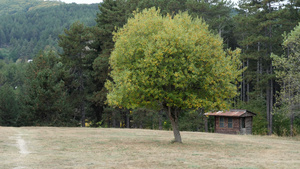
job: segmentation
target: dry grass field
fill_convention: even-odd
[[[27,168],[41,169],[50,168],[116,168],[118,169],[123,168],[187,168],[300,168],[300,138],[283,138],[272,136],[250,136],[232,135],[192,132],[181,132],[184,144],[173,144],[170,142],[173,137],[172,131],[142,130],[138,129],[70,128],[28,127],[16,128],[0,127],[0,168],[9,169],[14,168],[18,169]]]

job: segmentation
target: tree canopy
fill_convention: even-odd
[[[292,136],[294,135],[294,131],[293,123],[295,114],[299,114],[300,110],[300,71],[299,67],[300,63],[299,56],[300,58],[300,24],[294,28],[288,35],[284,34],[284,40],[283,45],[287,53],[281,56],[272,55],[273,61],[274,66],[276,67],[275,71],[278,81],[281,85],[281,89],[278,101],[279,104],[283,105],[282,110],[288,114],[290,118],[291,122],[290,135]]]
[[[235,83],[242,71],[243,70],[239,70],[240,62],[238,58],[239,54],[239,50],[233,51],[224,51],[221,38],[217,35],[212,34],[208,29],[208,25],[201,19],[197,18],[193,19],[186,13],[179,13],[172,17],[170,15],[162,16],[159,9],[152,8],[146,9],[141,12],[135,12],[134,17],[129,19],[127,24],[116,33],[114,35],[115,47],[110,59],[110,64],[112,69],[111,76],[113,81],[108,80],[106,86],[109,91],[107,98],[110,105],[120,106],[128,108],[134,108],[144,106],[154,108],[161,107],[168,110],[168,115],[171,120],[176,143],[181,141],[178,129],[178,116],[180,109],[196,109],[203,108],[207,110],[216,109],[227,109],[227,99],[235,96],[237,92]]]
[[[29,125],[37,125],[60,126],[62,125],[67,126],[76,126],[76,122],[72,119],[74,118],[73,113],[72,106],[70,103],[70,98],[65,82],[68,77],[68,73],[64,69],[63,65],[58,59],[54,52],[50,52],[48,53],[41,53],[35,57],[33,61],[28,64],[26,71],[26,78],[23,91],[24,91],[23,98],[24,103],[27,113],[21,117],[24,119],[29,119],[30,121]]]

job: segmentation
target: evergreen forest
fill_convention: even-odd
[[[172,126],[165,110],[158,108],[154,109],[146,105],[133,108],[109,105],[107,99],[109,90],[106,86],[107,81],[114,83],[111,75],[114,71],[109,61],[115,48],[115,42],[113,37],[134,15],[134,11],[138,12],[154,7],[160,10],[162,15],[172,18],[181,12],[185,12],[194,19],[201,18],[206,24],[210,33],[222,39],[221,47],[228,53],[235,50],[240,50],[239,60],[241,64],[238,69],[242,72],[238,77],[236,96],[230,99],[223,100],[230,109],[246,109],[257,114],[253,120],[253,134],[266,135],[293,136],[300,133],[300,72],[299,68],[300,36],[300,0],[240,0],[237,6],[228,0],[104,0],[98,4],[68,4],[58,1],[26,0],[0,0],[0,126],[60,126],[103,127],[160,129],[171,130]],[[218,111],[216,107],[205,106],[196,109],[186,108],[178,110],[179,116],[179,129],[186,131],[203,131],[214,132],[214,119],[203,114],[209,111]]]

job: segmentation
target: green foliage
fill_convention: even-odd
[[[199,131],[203,132],[205,131],[204,122],[204,117],[203,113],[200,113],[200,111],[190,110],[191,111],[185,110],[188,112],[179,114],[181,115],[179,119],[179,124],[180,130],[185,131]]]
[[[101,13],[98,13],[96,18],[97,26],[100,29],[101,33],[99,37],[102,42],[100,45],[101,49],[105,51],[102,52],[108,53],[106,52],[110,53],[112,48],[113,48],[114,44],[112,40],[112,33],[116,28],[121,27],[126,23],[127,16],[126,15],[126,10],[125,5],[126,1],[124,0],[104,0],[102,4],[98,6]]]
[[[0,15],[10,15],[21,12],[25,12],[41,8],[55,6],[60,5],[63,3],[58,1],[53,1],[35,0],[0,0]]]
[[[260,97],[259,97],[256,99],[250,100],[249,102],[245,102],[239,101],[237,104],[235,108],[240,109],[245,109],[250,111],[256,113],[256,116],[253,116],[253,126],[252,130],[253,134],[262,135],[266,135],[267,133],[267,126],[266,113],[266,102],[264,98]]]
[[[109,105],[120,105],[125,107],[132,108],[143,106],[157,107],[162,103],[169,107],[191,108],[222,109],[226,108],[226,98],[234,97],[236,94],[236,86],[232,84],[237,78],[241,71],[237,70],[239,66],[238,55],[238,51],[233,52],[228,51],[232,56],[226,54],[222,49],[222,41],[216,36],[211,34],[208,29],[206,24],[200,19],[193,19],[185,13],[176,15],[173,20],[170,16],[162,17],[159,12],[152,8],[149,10],[145,10],[141,13],[136,13],[134,18],[128,20],[127,24],[115,34],[116,45],[114,50],[110,59],[110,63],[113,70],[110,74],[115,82],[107,81],[107,89],[109,90],[108,101]]]
[[[143,10],[141,13],[134,13],[134,17],[129,19],[127,24],[114,35],[115,44],[115,48],[110,58],[110,64],[112,69],[111,74],[112,80],[107,80],[106,87],[109,92],[107,96],[109,105],[135,109],[139,107],[143,107],[155,109],[164,109],[167,113],[171,122],[175,138],[175,142],[181,142],[181,137],[179,132],[178,121],[180,109],[195,109],[202,108],[206,110],[219,109],[227,109],[227,99],[235,97],[236,93],[236,85],[234,84],[243,70],[239,70],[240,64],[239,57],[239,50],[233,52],[229,50],[226,53],[222,48],[222,41],[218,35],[214,35],[208,30],[208,26],[199,18],[193,19],[186,13],[181,13],[177,14],[173,17],[169,15],[165,16],[161,15],[159,10],[152,8]]]
[[[104,86],[110,70],[108,60],[109,62],[110,53],[114,47],[114,43],[112,39],[112,32],[118,27],[122,27],[126,22],[127,16],[128,6],[124,6],[129,3],[123,0],[104,0],[99,7],[99,13],[97,13],[96,21],[97,25],[91,28],[90,30],[93,35],[91,39],[90,47],[94,52],[93,54],[95,59],[93,63],[93,68],[92,75],[93,79],[94,89],[93,93],[89,99],[95,112],[95,116],[98,121],[100,121],[102,115],[105,120],[105,125],[113,126],[116,127],[116,124],[111,125],[112,121],[118,120],[117,116],[112,116],[112,111],[114,115],[114,111],[121,113],[117,110],[113,111],[105,105],[107,91]],[[114,117],[111,119],[106,119],[109,117]]]
[[[281,90],[278,98],[277,103],[280,107],[279,113],[280,112],[290,117],[291,121],[291,134],[292,136],[294,131],[293,125],[294,117],[300,114],[300,84],[299,86],[300,78],[300,71],[299,67],[300,63],[299,59],[300,55],[300,24],[294,28],[288,35],[284,34],[284,40],[283,45],[286,50],[286,54],[281,56],[272,55],[273,61],[274,66],[276,66],[275,72],[279,82],[281,86]]]
[[[24,82],[24,74],[23,70],[24,68],[24,64],[20,63],[9,63],[4,66],[2,74],[3,74],[3,84],[7,84],[13,88],[22,86]]]
[[[4,56],[15,61],[20,58],[24,60],[32,58],[41,50],[50,50],[59,51],[61,50],[57,44],[58,39],[58,35],[62,33],[65,28],[69,28],[72,23],[79,20],[89,26],[95,25],[94,19],[96,15],[98,7],[96,4],[88,5],[67,4],[61,3],[57,3],[61,5],[40,8],[35,10],[30,10],[24,13],[19,12],[14,15],[6,15],[0,16],[0,23],[6,23],[0,25],[0,47],[4,48],[9,50],[9,56]]]
[[[111,107],[108,107],[104,108],[102,116],[104,127],[120,127],[119,123],[118,125],[117,123],[121,121],[121,113],[122,115],[121,111],[123,110],[119,109],[116,109]]]
[[[68,65],[73,71],[77,71],[77,69],[82,69],[86,66],[92,66],[90,65],[85,65],[86,60],[89,59],[87,55],[90,49],[89,48],[89,40],[91,35],[89,33],[84,24],[83,24],[79,22],[76,22],[71,25],[70,29],[66,29],[64,30],[64,34],[59,35],[59,46],[63,48],[63,50],[62,54],[60,54],[62,61]],[[71,72],[74,73],[76,72]]]
[[[127,11],[126,14],[131,17],[133,11],[137,9],[141,10],[153,7],[160,8],[162,15],[167,15],[168,13],[173,16],[181,11],[186,11],[194,18],[198,17],[203,18],[208,25],[209,25],[209,29],[215,33],[220,35],[224,40],[224,44],[225,48],[236,48],[235,40],[233,38],[233,31],[232,31],[234,24],[231,15],[232,5],[230,1],[212,0],[199,1],[195,0],[151,0],[153,1],[145,0],[129,0],[126,4]]]
[[[172,128],[170,120],[166,119],[168,120],[163,121],[163,129],[166,130],[172,130]]]
[[[130,114],[132,118],[133,122],[133,126],[141,128],[156,129],[158,129],[158,123],[159,125],[158,119],[159,121],[158,113],[156,111],[142,107],[140,108],[139,108],[132,110]]]
[[[48,53],[41,53],[34,58],[33,62],[29,63],[26,72],[26,79],[24,89],[24,102],[27,112],[24,119],[28,119],[31,123],[28,125],[36,125],[59,126],[73,126],[77,125],[77,121],[71,120],[76,118],[76,114],[74,114],[74,110],[72,106],[72,99],[69,95],[65,82],[68,77],[68,74],[65,70],[62,63],[58,59],[54,52]]]
[[[299,41],[297,33],[299,26],[288,35],[282,36],[283,32],[289,32],[299,21],[299,2],[292,0],[278,8],[274,8],[275,1],[253,1],[247,0],[241,1],[239,9],[233,9],[231,2],[214,0],[105,0],[99,5],[81,5],[39,0],[0,0],[0,24],[0,39],[0,59],[1,125],[77,125],[84,112],[87,119],[92,122],[92,126],[123,127],[128,121],[129,111],[121,107],[135,107],[130,115],[131,126],[157,129],[159,123],[167,130],[172,129],[172,121],[159,113],[163,112],[179,116],[179,126],[182,130],[203,131],[203,116],[193,109],[201,107],[206,109],[225,109],[228,98],[237,94],[237,88],[240,92],[239,98],[235,98],[237,108],[247,109],[256,113],[253,124],[253,134],[267,134],[267,121],[272,121],[265,112],[274,115],[273,124],[274,133],[278,135],[288,135],[288,129],[293,133],[299,132],[298,99],[298,74]],[[25,69],[26,61],[34,57],[40,50],[44,51],[43,57],[49,60],[51,51],[61,54],[61,60],[51,59],[41,66],[33,69],[41,71],[38,77],[33,76],[29,68]],[[222,43],[224,48],[242,48],[243,68],[247,67],[241,83],[234,84],[235,79],[241,71],[231,71],[239,69],[238,52],[226,51],[221,50]],[[161,12],[157,16],[131,13],[136,10],[140,11],[153,7],[160,8]],[[110,91],[108,102],[116,107],[105,106],[107,90],[104,86],[108,78],[107,86]],[[65,104],[53,104],[55,99],[59,100],[59,96],[64,93]],[[51,106],[47,106],[42,97],[46,94]],[[60,72],[61,76],[49,76],[53,71]],[[26,80],[25,86],[24,81],[26,76],[31,76],[35,81]],[[276,101],[275,110],[270,109],[272,101]],[[27,65],[32,67],[43,58]],[[271,91],[279,96],[271,99]],[[119,29],[114,38],[118,41],[113,41],[113,33]],[[66,110],[64,114],[56,109]],[[58,36],[66,29],[65,35]],[[107,75],[112,71],[112,78]],[[236,60],[232,65],[230,59]],[[276,77],[273,71],[275,65]],[[170,111],[165,110],[170,105]],[[278,83],[271,83],[276,79]],[[241,88],[234,87],[241,84]],[[271,53],[277,54],[271,57]]]
[[[234,17],[236,25],[234,31],[238,44],[243,49],[242,57],[246,67],[248,67],[244,74],[244,83],[250,84],[249,91],[246,95],[250,95],[250,99],[256,99],[257,96],[265,94],[270,87],[270,81],[274,81],[275,77],[272,70],[272,63],[271,52],[280,55],[284,52],[280,47],[283,39],[281,35],[286,31],[290,31],[299,20],[300,16],[296,9],[298,7],[289,7],[289,5],[280,8],[276,8],[276,1],[250,1],[246,0],[241,2],[239,14]],[[247,101],[244,97],[242,101]],[[244,94],[246,89],[242,89],[243,90]]]
[[[7,49],[3,48],[1,49],[0,50],[0,59],[4,60],[4,59],[9,57],[9,51]]]
[[[68,84],[69,91],[73,98],[74,103],[81,115],[81,123],[83,127],[85,124],[85,119],[87,107],[87,101],[89,89],[90,82],[92,78],[91,77],[92,64],[95,58],[94,52],[90,47],[91,34],[87,28],[80,22],[76,22],[71,25],[69,30],[65,29],[64,34],[60,35],[59,46],[63,48],[63,53],[60,54],[62,62],[65,65],[72,77],[70,77]]]
[[[300,55],[299,53],[300,49],[300,25],[296,26],[294,30],[292,30],[290,34],[286,35],[284,35],[284,40],[283,45],[286,50],[286,55],[279,56],[275,55],[272,55],[273,61],[274,66],[276,66],[276,70],[275,71],[277,79],[278,77],[278,82],[281,83],[282,90],[281,90],[279,103],[280,102],[282,102],[282,104],[286,104],[290,107],[291,111],[295,110],[296,111],[300,111],[300,107],[298,106],[300,102],[300,97],[299,93],[300,87],[299,83],[300,79],[299,67],[300,63],[299,59]]]
[[[24,64],[20,63],[13,63],[6,60],[7,62],[0,60],[0,125],[9,126],[19,126],[20,124],[22,112],[23,109],[21,100],[22,86],[24,82]]]
[[[259,100],[263,97],[265,99],[267,110],[266,108],[268,130],[268,134],[271,135],[272,131],[273,116],[274,114],[273,107],[276,100],[276,94],[281,88],[275,83],[276,77],[275,77],[271,54],[281,55],[284,51],[280,48],[283,39],[282,34],[286,31],[290,31],[300,19],[297,5],[291,1],[291,3],[283,3],[279,4],[274,0],[269,0],[255,1],[245,0],[240,3],[239,14],[234,17],[235,25],[234,33],[238,44],[242,49],[242,55],[243,67],[247,67],[247,69],[243,74],[243,79],[240,90],[241,95],[240,100],[247,102],[253,102],[250,100]]]
[[[274,134],[278,135],[279,136],[289,136],[290,134],[290,121],[289,116],[286,115],[290,113],[286,111],[289,109],[287,107],[289,106],[285,105],[281,105],[280,107],[274,109]],[[294,133],[295,136],[298,133]]]
[[[212,0],[199,1],[193,0],[187,0],[186,3],[186,9],[192,17],[197,18],[195,17],[200,17],[204,19],[207,24],[209,25],[209,29],[213,31],[215,34],[219,34],[219,36],[223,38],[225,48],[231,48],[235,49],[236,47],[235,41],[233,38],[233,32],[234,24],[232,16],[231,18],[231,13],[233,9],[233,5],[230,1]]]
[[[3,126],[14,126],[18,125],[17,121],[20,120],[19,117],[21,111],[20,100],[19,102],[19,97],[13,87],[12,87],[7,84],[4,84],[6,85],[0,87],[0,125]]]

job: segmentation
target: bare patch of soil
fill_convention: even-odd
[[[26,155],[30,153],[27,149],[27,146],[25,140],[22,138],[23,134],[18,134],[16,137],[16,139],[17,145],[20,151],[18,152],[21,154]]]

